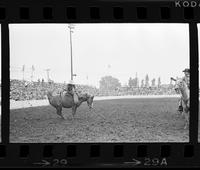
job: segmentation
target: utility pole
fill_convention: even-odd
[[[69,23],[68,27],[70,31],[70,44],[71,58],[71,80],[73,80],[73,77],[76,76],[73,72],[73,60],[72,47],[72,35],[74,27],[74,25],[70,24]]]

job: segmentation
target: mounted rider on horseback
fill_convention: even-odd
[[[186,81],[186,83],[188,87],[189,90],[190,88],[190,69],[186,68],[187,69],[183,70],[184,74],[185,74],[183,78],[182,79],[185,83]],[[182,98],[181,100],[180,98],[178,109],[179,112],[183,112]]]
[[[77,104],[79,101],[78,96],[79,98],[77,91],[76,92],[76,87],[74,81],[72,80],[71,79],[67,85],[67,87],[63,90],[67,92],[67,94],[70,94],[73,98],[75,104]]]

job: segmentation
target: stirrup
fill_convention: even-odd
[[[179,112],[183,112],[183,106],[179,106],[178,109]]]

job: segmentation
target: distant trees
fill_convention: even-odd
[[[137,73],[135,78],[130,77],[128,80],[127,87],[126,87],[127,89],[142,88],[160,88],[161,86],[161,79],[159,76],[157,79],[155,78],[150,79],[148,74],[146,74],[145,78],[140,81],[140,84],[139,82],[139,78],[138,80]],[[111,76],[105,76],[101,78],[99,82],[100,84],[99,89],[104,91],[108,91],[119,90],[122,86],[119,80],[119,79],[116,78]],[[123,86],[125,88],[124,84]]]
[[[100,90],[107,90],[111,91],[119,89],[121,86],[121,84],[118,79],[111,76],[106,76],[102,77],[99,83],[100,83],[100,87],[99,85]]]
[[[154,77],[151,82],[151,87],[155,87],[156,86],[156,82],[155,84],[156,80]]]
[[[144,86],[144,80],[142,78],[141,82],[141,86],[139,87],[143,88]]]
[[[134,86],[134,82],[132,78],[130,77],[128,81],[128,85],[129,87],[133,87]]]
[[[148,89],[149,85],[149,78],[148,73],[145,78],[145,87],[147,87]]]
[[[140,87],[142,88],[146,87],[144,88],[155,87],[156,87],[156,80],[154,77],[150,82],[150,79],[147,73],[144,80],[143,78],[141,81],[141,83]],[[160,88],[161,84],[161,80],[159,76],[158,81],[158,85]]]
[[[139,84],[138,82],[138,78],[137,77],[133,78],[130,77],[128,82],[128,86],[131,88],[137,88]]]
[[[156,79],[154,78],[150,80],[149,76],[150,75],[146,74],[145,79],[142,79],[140,85],[141,88],[158,87],[158,88],[161,87],[161,79],[162,78],[158,77],[157,82],[157,87],[156,84]],[[128,81],[128,86],[132,88],[137,87],[139,87],[139,79],[137,77],[133,79],[133,78],[130,77]]]
[[[158,81],[158,89],[161,85],[161,78],[159,76]]]

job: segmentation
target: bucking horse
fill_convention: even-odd
[[[51,105],[56,108],[57,113],[60,117],[64,119],[63,115],[62,114],[62,108],[72,108],[72,112],[73,120],[76,113],[77,108],[84,102],[87,102],[89,109],[92,109],[93,107],[93,102],[94,96],[92,95],[86,94],[88,93],[80,94],[78,97],[78,102],[76,103],[74,102],[73,97],[71,94],[66,93],[62,93],[55,95],[52,94],[52,92],[48,91],[47,94],[48,99],[50,104]]]
[[[183,112],[182,112],[185,119],[185,123],[186,121],[184,128],[185,129],[189,126],[189,122],[190,106],[190,91],[186,83],[186,82],[179,78],[180,79],[176,79],[172,77],[171,76],[171,80],[175,81],[176,83],[174,88],[177,93],[180,94],[181,94],[181,99],[180,99],[183,105]]]

